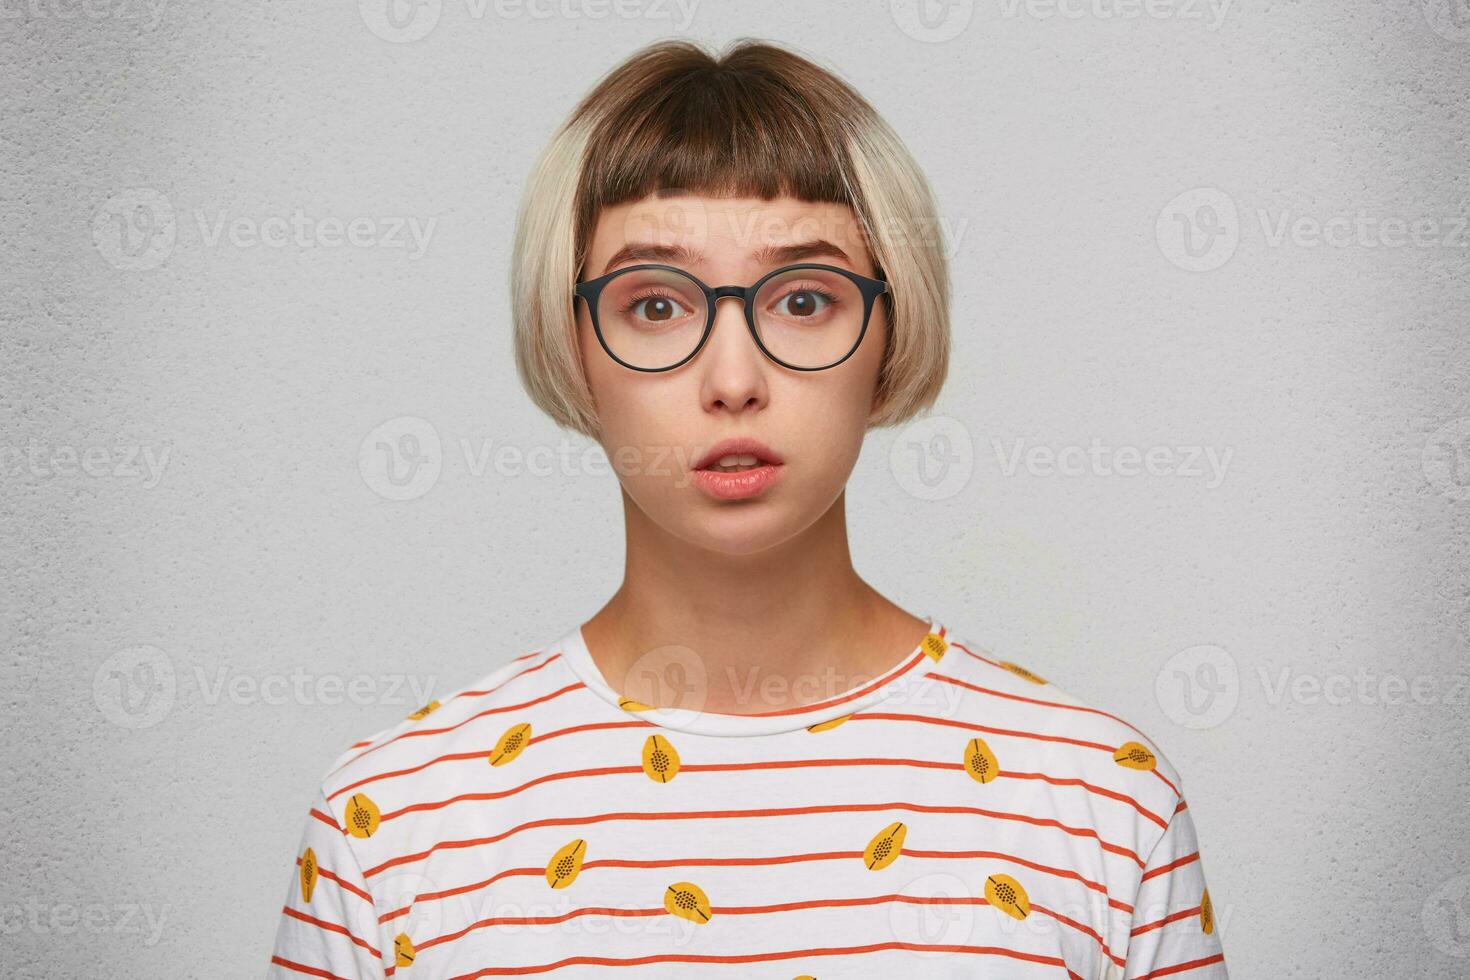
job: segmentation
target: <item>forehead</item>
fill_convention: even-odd
[[[758,263],[760,253],[774,246],[827,241],[845,252],[855,266],[867,264],[866,244],[853,209],[842,203],[805,201],[786,196],[772,199],[713,197],[691,194],[655,195],[605,208],[597,218],[587,255],[588,274],[595,275],[611,255],[630,244],[678,245],[703,258],[703,264],[728,268]]]

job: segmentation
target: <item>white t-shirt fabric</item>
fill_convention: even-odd
[[[882,676],[792,710],[733,715],[631,703],[599,673],[579,626],[347,750],[326,775],[305,822],[269,969],[273,978],[472,978],[506,976],[661,978],[877,980],[963,977],[1216,980],[1228,976],[1191,817],[1178,775],[1143,733],[955,635],[931,616],[929,635]]]

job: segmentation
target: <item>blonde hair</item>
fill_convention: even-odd
[[[803,57],[766,42],[742,38],[716,58],[691,41],[662,41],[644,48],[605,75],[555,132],[530,172],[518,211],[510,273],[517,373],[534,402],[560,424],[596,439],[598,422],[578,350],[573,292],[600,209],[672,189],[715,197],[793,197],[804,201],[840,203],[853,209],[879,277],[891,284],[883,298],[889,329],[869,426],[899,424],[933,405],[946,376],[949,352],[949,281],[943,238],[929,184],[895,132],[849,84]]]

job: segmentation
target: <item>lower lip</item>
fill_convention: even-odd
[[[759,495],[781,478],[782,464],[771,464],[767,463],[744,471],[731,472],[703,469],[693,470],[692,481],[695,486],[716,499],[731,500],[747,499]]]

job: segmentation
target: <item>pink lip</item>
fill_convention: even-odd
[[[749,437],[733,437],[721,440],[715,444],[695,462],[693,469],[700,470],[715,463],[724,456],[734,454],[753,455],[763,462],[775,464],[782,464],[785,460],[759,440]]]
[[[751,498],[763,492],[780,479],[784,471],[783,458],[758,440],[747,437],[723,439],[699,458],[691,474],[691,481],[695,486],[716,499],[731,500]],[[703,468],[715,463],[722,457],[731,454],[753,455],[764,464],[739,472],[725,472]]]

